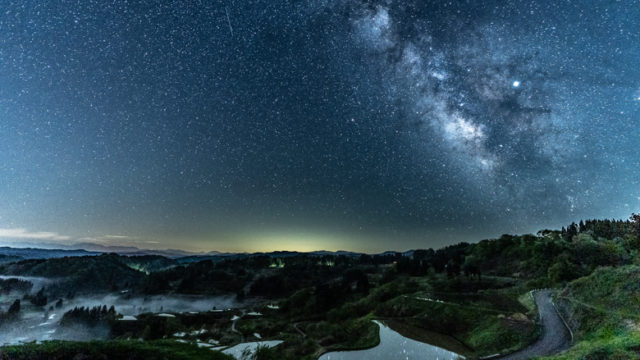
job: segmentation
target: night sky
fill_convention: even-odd
[[[93,242],[154,248],[233,251],[346,249],[370,252],[424,248],[561,226],[585,218],[626,218],[640,207],[640,1],[419,1],[266,0],[252,1],[1,1],[0,6],[0,240],[1,244]]]

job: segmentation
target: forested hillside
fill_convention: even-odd
[[[200,313],[191,312],[163,314],[143,313],[125,320],[111,304],[76,306],[66,311],[61,326],[107,327],[110,339],[178,340],[196,343],[204,336],[225,348],[258,336],[285,341],[280,347],[260,350],[263,358],[292,359],[313,359],[327,351],[371,347],[378,341],[374,319],[384,320],[406,336],[436,344],[470,358],[518,350],[534,342],[540,333],[537,313],[530,290],[544,288],[556,289],[556,300],[575,334],[576,345],[560,358],[567,359],[629,358],[640,345],[638,308],[640,301],[638,294],[640,234],[640,216],[634,214],[629,220],[589,220],[571,224],[560,230],[543,230],[534,235],[504,235],[496,239],[451,245],[444,248],[385,253],[374,255],[349,253],[267,254],[225,256],[221,259],[183,262],[158,256],[124,256],[115,254],[16,261],[0,266],[0,274],[42,277],[50,279],[39,290],[28,280],[3,280],[0,284],[3,292],[9,294],[24,293],[22,310],[19,302],[0,314],[0,326],[18,321],[24,311],[54,311],[81,294],[113,293],[121,304],[137,296],[140,308],[153,296],[186,296],[193,300],[220,295],[234,298],[239,307]],[[57,350],[48,345],[28,349],[37,353]],[[87,350],[79,345],[70,345],[69,349]]]

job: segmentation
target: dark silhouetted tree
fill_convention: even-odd
[[[18,299],[16,299],[9,308],[7,313],[9,314],[7,315],[16,315],[20,312],[21,306],[20,300]]]
[[[633,213],[630,218],[630,219],[632,226],[632,231],[636,236],[640,236],[640,214],[637,214]]]

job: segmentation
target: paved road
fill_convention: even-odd
[[[559,316],[551,300],[551,292],[548,290],[540,290],[534,294],[541,318],[542,334],[538,341],[524,349],[501,358],[503,360],[520,360],[533,358],[539,356],[546,356],[555,354],[566,349],[570,346],[571,339],[568,330]]]

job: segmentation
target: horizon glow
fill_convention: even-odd
[[[583,218],[625,218],[640,210],[640,70],[637,56],[640,52],[640,5],[628,0],[598,5],[540,1],[430,3],[419,1],[346,2],[334,0],[294,4],[281,0],[237,4],[164,2],[113,3],[90,0],[78,3],[18,2],[4,4],[0,19],[0,239],[6,243],[93,243],[155,249],[177,248],[195,251],[344,250],[371,252],[425,248],[560,227]]]

